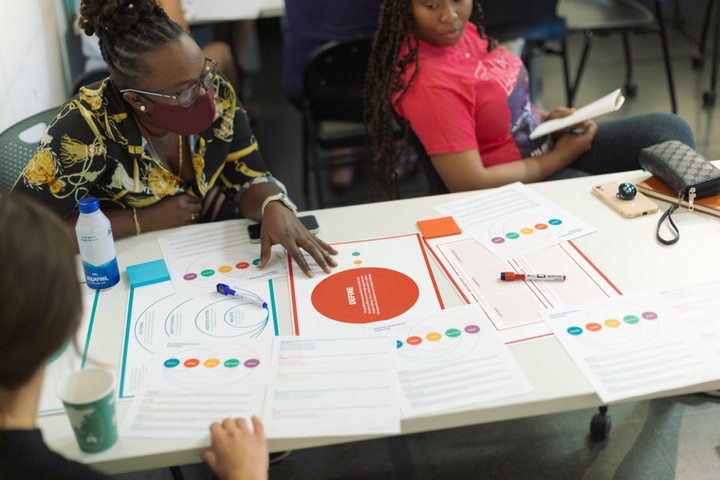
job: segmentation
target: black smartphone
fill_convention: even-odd
[[[307,229],[311,233],[316,234],[319,230],[319,226],[316,217],[312,215],[305,216],[297,217],[301,222]],[[260,237],[261,224],[257,223],[248,225],[248,233],[252,243],[259,243]]]

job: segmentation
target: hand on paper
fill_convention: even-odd
[[[320,268],[326,273],[331,273],[331,267],[335,267],[338,263],[330,256],[338,253],[335,249],[309,232],[298,219],[295,214],[279,202],[273,202],[267,205],[261,228],[261,257],[258,267],[263,267],[271,258],[271,247],[276,244],[282,245],[305,274],[309,277],[314,276],[301,250],[301,249],[310,254]]]
[[[252,419],[253,427],[252,432],[245,419],[241,418],[234,419],[226,418],[221,423],[215,422],[210,426],[212,448],[202,453],[202,458],[211,468],[217,477],[223,480],[245,480],[268,479],[269,460],[268,449],[265,437],[263,424],[259,418],[253,415]]]

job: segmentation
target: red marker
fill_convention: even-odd
[[[563,281],[567,278],[565,275],[543,274],[526,274],[511,272],[501,272],[500,279],[504,281],[524,280],[537,281]]]

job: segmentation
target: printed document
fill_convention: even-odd
[[[603,402],[612,402],[701,383],[720,380],[720,354],[694,330],[658,292],[625,295],[611,299],[540,312],[563,346],[593,386]]]
[[[538,251],[563,242],[594,232],[595,228],[521,183],[517,182],[499,188],[483,190],[471,196],[435,207],[440,214],[453,217],[464,233],[472,237],[501,259],[506,260]]]

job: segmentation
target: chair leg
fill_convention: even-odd
[[[169,467],[172,477],[175,480],[184,480],[184,475],[182,472],[181,468],[178,466],[171,466],[173,467]]]
[[[585,39],[581,58],[576,73],[571,92],[569,96],[568,107],[572,107],[574,102],[575,98],[586,64],[591,45],[593,34],[591,30],[584,31]]]
[[[677,113],[677,105],[673,77],[671,61],[669,51],[669,47],[665,19],[661,0],[655,0],[655,7],[657,19],[659,26],[665,64],[667,78],[671,101],[672,111],[673,113]]]
[[[720,5],[718,5],[716,10],[715,23],[715,41],[713,49],[713,62],[710,86],[710,90],[705,92],[703,96],[704,105],[711,106],[715,104],[716,97],[717,75],[718,64],[720,52],[720,32],[717,30],[720,29]]]
[[[702,67],[704,65],[706,50],[707,39],[709,31],[713,8],[714,8],[718,0],[709,0],[707,6],[703,23],[700,41],[699,42],[699,51],[697,56],[693,57],[692,63],[693,67],[698,68]]]
[[[572,103],[574,92],[574,87],[571,82],[568,49],[567,40],[563,39],[560,46],[561,50],[560,55],[561,53],[563,64],[563,70],[565,85],[566,95],[566,99],[568,107],[570,107]]]
[[[322,209],[327,206],[327,202],[326,187],[328,183],[327,181],[323,182],[323,176],[321,170],[329,171],[324,165],[321,169],[320,164],[319,154],[317,148],[313,151],[314,171],[314,175],[315,187],[317,192],[318,208]]]
[[[636,97],[637,92],[637,86],[633,80],[633,72],[631,51],[630,47],[629,32],[626,30],[622,30],[622,37],[625,60],[626,73],[625,86],[625,94],[630,98]]]
[[[302,144],[303,154],[302,181],[303,195],[305,199],[305,208],[311,208],[311,203],[309,183],[310,167],[310,148],[311,148],[309,135],[310,135],[308,131],[309,127],[306,119],[304,117],[303,122],[303,135]]]

